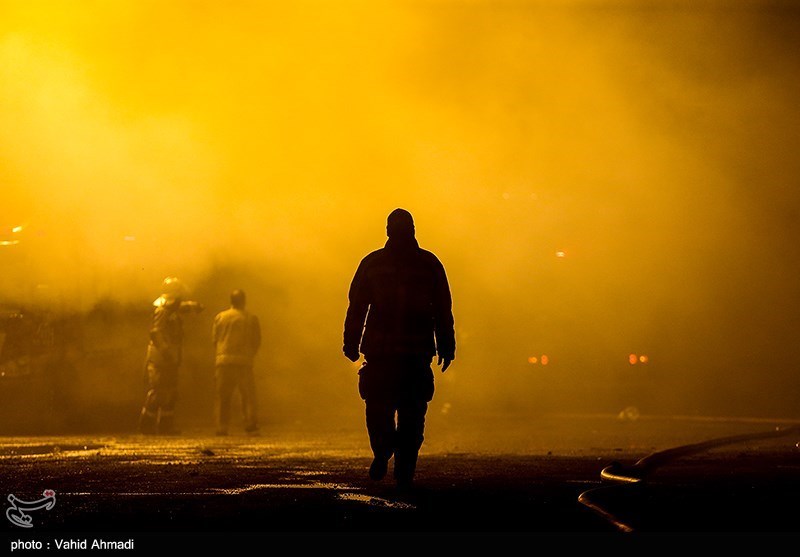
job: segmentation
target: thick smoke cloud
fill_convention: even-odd
[[[0,180],[2,184],[0,297],[12,303],[106,317],[118,325],[86,325],[90,345],[107,344],[126,353],[122,382],[107,379],[109,366],[81,364],[90,378],[80,397],[138,404],[140,363],[150,303],[166,275],[182,277],[208,310],[188,324],[184,412],[210,413],[210,320],[234,287],[242,287],[265,324],[265,349],[259,361],[265,415],[275,419],[360,412],[352,366],[340,353],[347,287],[360,257],[384,244],[386,214],[400,206],[415,214],[419,242],[444,261],[454,294],[458,347],[456,364],[437,380],[435,407],[447,403],[452,417],[487,412],[615,412],[632,405],[644,413],[734,414],[800,418],[798,238],[799,48],[800,13],[789,2],[397,2],[380,6],[359,2],[85,2],[0,2]],[[121,325],[128,307],[144,313]],[[629,354],[648,356],[648,363],[629,364]]]

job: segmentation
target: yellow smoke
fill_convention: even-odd
[[[799,298],[794,278],[800,261],[783,225],[798,205],[789,176],[796,176],[798,64],[790,54],[798,15],[780,3],[754,2],[728,9],[725,3],[651,2],[645,10],[636,2],[371,2],[1,1],[0,9],[0,147],[2,194],[0,227],[24,226],[17,245],[0,246],[7,271],[0,280],[3,298],[29,298],[87,310],[104,297],[147,305],[166,275],[177,275],[198,288],[205,283],[209,312],[226,306],[226,292],[253,275],[250,301],[261,313],[282,315],[273,342],[290,341],[279,363],[287,370],[299,366],[295,353],[315,354],[319,369],[342,368],[339,343],[349,281],[361,256],[383,245],[385,216],[398,206],[413,212],[421,245],[441,256],[452,282],[459,342],[457,363],[441,380],[439,396],[502,405],[562,407],[592,399],[616,410],[630,403],[621,386],[629,353],[648,353],[651,390],[639,403],[703,410],[737,363],[748,369],[759,362],[754,353],[770,353],[769,366],[791,366],[799,355],[785,347],[798,321],[769,309]],[[761,371],[731,395],[730,408],[769,381]],[[530,354],[548,354],[549,366],[532,368]],[[212,284],[220,267],[243,270]],[[782,209],[765,202],[755,190],[768,192]],[[770,413],[770,404],[759,404],[753,412]]]

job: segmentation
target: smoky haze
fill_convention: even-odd
[[[242,287],[264,326],[264,346],[257,363],[264,421],[361,413],[353,365],[340,354],[348,285],[361,257],[385,243],[385,218],[397,206],[414,214],[419,242],[442,259],[451,282],[457,337],[456,361],[444,376],[438,372],[434,407],[446,404],[452,417],[492,412],[617,412],[630,405],[645,413],[800,417],[798,191],[800,132],[800,12],[793,4],[776,2],[513,2],[405,1],[374,5],[364,2],[60,2],[0,1],[0,219],[1,297],[12,304],[82,314],[79,402],[115,405],[136,414],[143,395],[141,371],[151,303],[167,275],[181,277],[207,310],[186,320],[187,344],[179,411],[197,417],[210,416],[213,364],[209,337],[212,315],[227,306],[229,290]]]

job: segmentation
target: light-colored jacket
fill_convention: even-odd
[[[252,366],[256,354],[260,348],[261,338],[260,322],[256,316],[244,310],[231,308],[220,312],[215,316],[212,329],[212,336],[215,347],[215,365],[241,365]]]

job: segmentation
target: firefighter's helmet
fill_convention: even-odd
[[[186,286],[179,278],[170,276],[165,278],[162,283],[162,294],[152,303],[156,306],[160,306],[184,299],[189,291]]]

